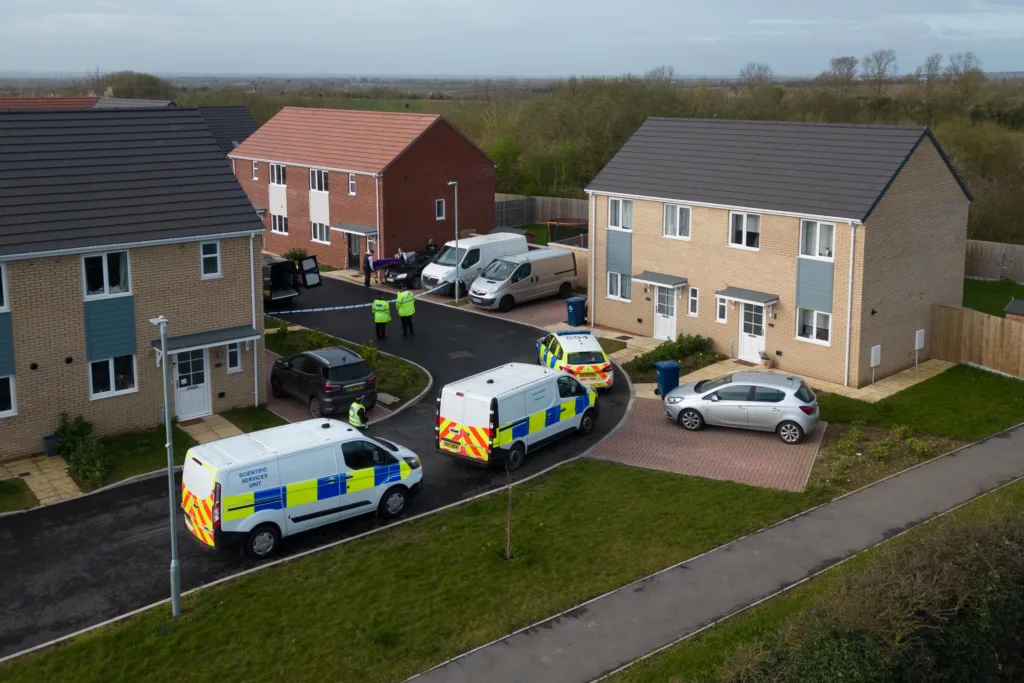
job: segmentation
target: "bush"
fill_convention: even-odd
[[[80,415],[71,421],[67,413],[62,413],[60,425],[56,433],[58,454],[67,461],[69,474],[86,489],[96,488],[110,471],[111,463],[107,451],[92,435],[93,426]]]
[[[377,372],[381,359],[381,353],[372,340],[370,340],[359,348],[359,353],[373,372]]]
[[[289,334],[288,327],[288,323],[283,320],[277,320],[275,323],[276,329],[273,333],[277,339],[282,340],[286,338]]]
[[[319,330],[311,329],[306,330],[306,339],[309,345],[310,349],[318,349],[327,347],[332,345],[332,338]]]
[[[58,455],[67,460],[72,456],[81,441],[91,438],[93,426],[80,415],[71,420],[66,412],[61,414],[59,426],[55,433],[57,437],[56,447]]]
[[[639,372],[651,370],[655,362],[667,360],[674,360],[679,361],[696,356],[701,356],[712,353],[713,341],[710,337],[703,337],[699,335],[688,335],[680,334],[676,340],[664,342],[657,347],[628,361],[624,366],[628,372]]]
[[[287,259],[291,260],[298,264],[307,256],[306,250],[302,248],[292,248],[285,252],[282,256]]]

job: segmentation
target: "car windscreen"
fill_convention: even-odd
[[[395,444],[385,439],[376,436],[376,441],[384,446],[393,452],[397,452],[398,448]]]
[[[455,249],[446,245],[440,252],[434,262],[439,265],[446,266],[452,266],[456,265],[456,261],[461,262],[467,251],[465,248],[459,248],[457,254]]]
[[[700,392],[711,391],[726,385],[732,382],[732,374],[727,374],[712,379],[699,382],[695,385],[695,390]]]
[[[513,274],[516,268],[517,264],[498,259],[492,262],[483,272],[482,276],[487,279],[498,281],[503,281]]]
[[[345,365],[330,367],[328,372],[330,381],[341,382],[346,382],[364,379],[371,373],[368,366],[364,361],[361,361]]]
[[[795,397],[804,403],[807,404],[813,403],[816,397],[812,390],[808,387],[806,383],[802,382],[799,388],[795,393]]]
[[[570,353],[569,352],[566,363],[570,365],[582,365],[603,364],[605,361],[602,351],[587,351]]]

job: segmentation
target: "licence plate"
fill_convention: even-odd
[[[356,391],[361,390],[365,388],[365,384],[359,384],[355,385],[351,385],[346,389],[349,391]]]
[[[453,452],[459,452],[461,447],[459,443],[448,439],[441,439],[441,445],[442,449]]]

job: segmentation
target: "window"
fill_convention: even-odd
[[[89,363],[90,385],[90,398],[103,398],[128,393],[135,391],[135,355],[131,354],[93,362]]]
[[[608,362],[602,351],[583,351],[577,352],[569,353],[565,362],[570,365],[600,365]]]
[[[310,169],[310,189],[314,191],[324,192],[328,192],[328,171],[315,169]]]
[[[8,376],[4,377],[0,377],[0,418],[12,416],[16,414],[15,390],[15,381],[14,376]]]
[[[356,174],[350,173],[348,176],[348,195],[356,195]]]
[[[279,164],[270,164],[270,184],[286,186],[286,166]]]
[[[754,250],[759,249],[760,219],[759,215],[753,214],[731,213],[731,225],[729,241],[730,246]]]
[[[0,262],[0,312],[5,312],[9,311],[9,303],[7,289],[6,264]]]
[[[91,299],[130,294],[130,273],[129,258],[127,250],[96,255],[83,256],[83,273],[86,299]]]
[[[227,373],[236,373],[242,371],[241,351],[240,344],[236,342],[227,345]]]
[[[288,217],[272,214],[271,217],[271,231],[277,233],[284,234],[288,234]]]
[[[805,220],[802,222],[800,252],[800,256],[833,260],[833,250],[835,226],[832,224]]]
[[[609,228],[628,231],[632,230],[633,201],[629,200],[614,198],[609,198]]]
[[[560,397],[564,399],[573,397],[587,395],[587,390],[578,381],[570,377],[564,376],[560,376],[557,381],[557,385]]]
[[[691,286],[689,288],[689,296],[688,315],[692,317],[698,317],[699,292],[699,288]]]
[[[716,393],[720,401],[747,401],[750,393],[750,385],[735,385],[722,388]]]
[[[527,278],[531,276],[532,272],[532,264],[528,263],[522,263],[517,269],[513,278],[513,282],[518,282]]]
[[[219,241],[201,243],[201,279],[213,279],[221,277],[220,246]]]
[[[690,208],[685,206],[666,204],[664,212],[664,219],[663,232],[664,236],[669,237],[683,239],[690,239]]]
[[[312,222],[312,241],[326,244],[330,244],[330,229],[328,225],[323,223]]]
[[[444,220],[446,215],[445,212],[445,199],[437,199],[435,202],[435,216],[436,220]]]
[[[630,301],[631,293],[631,281],[628,275],[612,272],[608,272],[608,285],[607,294],[608,298],[616,299],[624,301]]]
[[[830,344],[830,326],[831,314],[806,309],[798,309],[798,327],[797,334],[799,338],[819,343]]]
[[[809,404],[813,402],[816,397],[812,390],[808,387],[806,383],[802,381],[799,389],[794,394],[794,396],[804,403]]]
[[[725,323],[727,322],[727,312],[728,308],[727,304],[727,300],[721,297],[716,297],[716,322]]]
[[[755,386],[753,400],[756,402],[777,403],[782,401],[785,397],[785,393],[779,390],[760,386]]]
[[[363,440],[349,441],[342,444],[343,456],[347,467],[351,470],[359,470],[392,464],[397,462],[394,456],[379,445]]]
[[[468,268],[477,264],[480,260],[480,249],[474,248],[469,251],[461,265],[462,268]]]
[[[259,177],[258,168],[259,170],[259,165],[257,161],[252,161],[252,179],[256,181]]]

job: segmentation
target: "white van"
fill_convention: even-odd
[[[468,299],[476,306],[508,312],[518,303],[556,295],[564,299],[570,297],[577,282],[576,256],[572,252],[558,249],[543,248],[495,259],[472,284]]]
[[[443,285],[441,292],[447,295],[454,294],[454,284],[456,276],[456,264],[461,259],[459,265],[460,293],[464,294],[468,287],[495,258],[528,252],[528,244],[525,235],[509,233],[498,233],[459,239],[457,253],[454,240],[447,242],[434,259],[422,272],[421,279],[424,288],[431,289]]]
[[[484,465],[502,465],[513,471],[521,466],[527,453],[564,435],[575,433],[586,435],[592,432],[598,413],[596,393],[565,372],[523,363],[510,363],[447,385],[443,388],[437,403],[436,446],[441,453],[457,456]]]
[[[276,553],[280,538],[372,511],[388,519],[404,511],[408,501],[422,489],[422,471],[419,459],[412,451],[383,439],[369,437],[344,423],[327,419],[313,419],[229,438],[190,448],[185,457],[182,484],[182,505],[188,530],[206,546],[223,547],[241,539],[248,555],[261,560]]]

